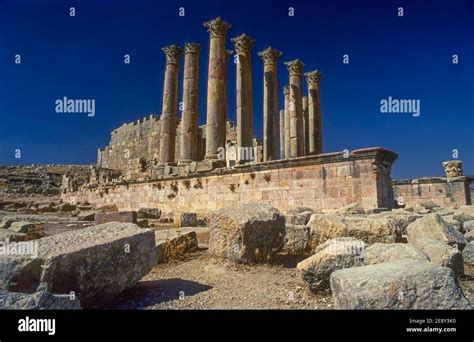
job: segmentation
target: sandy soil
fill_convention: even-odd
[[[213,259],[207,255],[205,251],[199,251],[188,256],[186,260],[175,261],[157,266],[134,288],[124,292],[111,308],[120,309],[332,309],[332,300],[330,296],[316,295],[310,294],[306,289],[295,267],[298,259],[283,259],[272,265],[258,265],[252,266],[238,265]]]

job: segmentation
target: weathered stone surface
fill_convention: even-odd
[[[295,225],[306,225],[309,221],[310,218],[313,213],[312,211],[297,212],[293,212],[291,211],[285,215],[286,224]]]
[[[468,243],[462,253],[463,258],[465,263],[470,265],[474,265],[474,241],[472,241]]]
[[[316,246],[323,243],[327,240],[338,237],[355,237],[369,244],[377,242],[394,242],[401,237],[401,232],[396,223],[393,219],[387,218],[359,217],[353,216],[347,216],[332,214],[313,214],[308,224],[311,228],[311,233],[309,247],[312,251]]]
[[[451,245],[457,244],[461,251],[467,243],[467,241],[462,234],[451,227],[437,214],[433,213],[425,216],[411,223],[407,228],[407,234],[408,242],[411,242],[416,239],[424,239],[422,238],[435,239]]]
[[[233,208],[218,209],[210,214],[210,229],[209,252],[212,255],[229,259],[238,262],[256,262],[267,261],[283,248],[285,231],[285,220],[283,215],[275,208],[267,204],[259,203],[254,203],[250,204],[246,204]]]
[[[182,227],[190,227],[197,226],[197,214],[193,212],[185,212],[180,215],[180,219],[179,226]]]
[[[159,219],[161,216],[161,210],[157,208],[140,208],[138,211],[138,218],[157,219]]]
[[[286,230],[284,246],[282,252],[289,254],[301,254],[306,252],[307,250],[310,234],[310,227],[303,225],[298,225],[286,224]]]
[[[451,268],[458,276],[464,274],[464,270],[463,259],[461,254],[459,250],[452,247],[441,241],[432,239],[416,239],[409,242],[418,249],[428,256],[429,260],[433,263],[438,266],[443,266]]]
[[[434,309],[471,309],[470,304],[463,294],[452,270],[448,268],[436,266],[432,263],[406,259],[404,260],[339,270],[332,273],[330,280],[330,284],[336,309]]]
[[[108,205],[103,205],[97,208],[97,210],[105,212],[116,212],[118,211],[118,207],[114,204],[106,204]]]
[[[377,214],[370,215],[369,217],[380,218],[384,218],[392,220],[395,224],[397,228],[396,230],[402,235],[406,235],[406,229],[410,223],[411,223],[424,216],[404,211],[403,212],[397,211],[390,211],[388,212],[384,212]]]
[[[368,265],[394,261],[406,259],[410,259],[424,261],[429,261],[429,258],[422,252],[410,244],[396,243],[385,244],[383,243],[376,243],[367,247],[365,250],[364,260],[366,265]]]
[[[459,221],[463,223],[466,221],[474,220],[474,206],[472,205],[464,205],[455,211],[455,212],[453,216],[454,219]]]
[[[138,220],[137,225],[141,228],[147,228],[149,227],[149,223],[148,219],[140,219],[142,220]]]
[[[7,229],[0,229],[0,241],[7,241],[7,240],[12,242],[21,241],[25,238],[26,234],[22,233],[17,233]]]
[[[344,206],[336,211],[339,213],[344,214],[364,214],[365,212],[364,208],[358,203],[351,203],[351,204]]]
[[[300,274],[311,292],[325,292],[329,291],[330,285],[329,281],[331,273],[339,269],[363,265],[363,241],[358,240],[338,241],[326,241],[326,248],[322,249],[317,253],[297,264],[297,268]]]
[[[463,224],[463,229],[467,232],[474,230],[474,220],[467,220],[469,221],[464,221]]]
[[[24,221],[17,221],[11,223],[9,230],[14,231],[12,232],[22,233],[26,234],[29,230],[35,228],[35,223],[28,222]]]
[[[136,223],[137,223],[137,213],[134,211],[124,211],[120,212],[97,212],[94,220],[95,224],[100,224],[110,222]]]
[[[174,229],[167,229],[155,231],[156,251],[157,263],[161,263],[180,258],[184,256],[185,254],[196,251],[198,247],[197,233],[195,232],[203,229],[208,230],[205,228],[181,228],[177,229],[173,228]]]
[[[76,206],[68,203],[64,203],[59,206],[59,211],[64,212],[70,212],[76,210]]]
[[[462,227],[461,222],[458,221],[453,218],[453,215],[446,215],[441,217],[447,224],[459,232],[463,231],[462,230]]]
[[[464,235],[464,236],[468,242],[474,241],[474,230],[470,231],[465,234]]]
[[[9,292],[9,291],[0,290],[0,310],[76,310],[81,309],[80,302],[78,298],[71,299],[71,295],[62,295],[52,294],[46,291],[42,291],[31,294]]]
[[[65,294],[74,291],[84,307],[95,307],[109,300],[124,290],[135,285],[156,264],[156,257],[154,233],[151,229],[142,229],[133,224],[113,222],[47,237],[38,240],[38,256],[3,256],[0,260],[0,270],[3,270],[3,288],[10,291],[32,293],[40,288],[56,294]]]
[[[48,215],[41,215],[19,214],[17,215],[7,215],[2,218],[2,222],[0,226],[0,228],[10,228],[11,224],[14,222],[21,221],[34,223],[39,222],[45,222],[53,220],[61,220],[61,219],[54,216]]]
[[[81,212],[77,215],[77,219],[81,221],[89,221],[93,222],[95,219],[96,211],[83,211],[85,212]]]

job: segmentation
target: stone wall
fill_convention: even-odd
[[[137,210],[143,207],[152,207],[159,208],[165,213],[178,213],[190,211],[206,214],[213,209],[236,206],[242,203],[257,202],[267,202],[284,211],[300,206],[310,207],[316,210],[336,209],[347,204],[357,202],[367,209],[393,206],[392,182],[390,176],[391,165],[397,157],[396,153],[380,148],[370,148],[352,151],[348,156],[341,152],[302,157],[255,164],[246,164],[228,168],[220,168],[210,171],[166,178],[161,180],[120,182],[110,184],[85,186],[74,192],[66,192],[62,194],[62,199],[67,202],[76,203],[87,201],[96,205],[116,204],[120,210]]]
[[[395,198],[400,204],[413,205],[420,202],[430,200],[441,206],[450,207],[458,207],[461,205],[471,204],[471,198],[469,186],[471,178],[462,176],[456,178],[434,177],[393,181],[394,194]]]
[[[111,136],[109,144],[104,148],[98,149],[97,156],[97,166],[122,171],[126,179],[132,179],[138,177],[144,166],[158,163],[160,150],[160,117],[152,114],[139,120],[130,123],[124,124],[111,132]],[[198,129],[197,144],[197,160],[203,160],[205,153],[205,143],[206,129],[205,125],[201,125]],[[228,151],[230,146],[235,146],[237,142],[236,125],[232,122],[228,120],[226,134],[226,147]],[[175,147],[175,152],[176,160],[179,161],[180,149],[181,121],[177,121],[177,133]],[[256,149],[256,161],[259,162],[263,159],[262,150],[262,143],[254,137],[253,145]],[[228,154],[227,159],[232,158],[232,154]]]

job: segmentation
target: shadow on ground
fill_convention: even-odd
[[[197,282],[176,278],[171,279],[147,281],[143,281],[134,287],[123,292],[110,304],[103,309],[142,309],[149,306],[166,302],[180,299],[210,290],[212,286],[201,284]]]

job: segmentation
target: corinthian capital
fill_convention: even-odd
[[[244,34],[241,35],[237,37],[232,38],[231,40],[234,45],[236,53],[249,52],[255,40],[253,39],[249,36],[244,33]]]
[[[196,43],[185,43],[184,50],[185,54],[191,53],[194,54],[199,54],[200,50],[200,44]]]
[[[264,65],[271,64],[275,64],[276,60],[282,55],[282,52],[271,47],[268,47],[268,48],[262,51],[258,52],[259,57],[260,56],[264,63]]]
[[[307,81],[308,85],[316,85],[318,84],[322,77],[322,74],[317,70],[315,70],[310,72],[304,73],[304,75]]]
[[[301,76],[303,72],[303,70],[304,64],[298,59],[295,60],[283,63],[287,66],[287,68],[290,75],[290,76],[299,75]]]
[[[206,27],[208,32],[210,33],[211,38],[214,37],[225,37],[228,31],[231,27],[231,24],[228,23],[224,21],[219,17],[215,19],[207,22],[204,22],[204,27]]]
[[[169,64],[178,64],[179,59],[182,53],[183,49],[175,45],[172,45],[164,47],[163,46],[162,50],[165,54],[166,58],[166,63]]]

